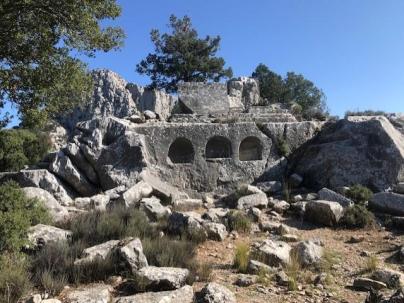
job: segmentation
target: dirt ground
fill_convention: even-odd
[[[314,303],[329,302],[363,303],[368,293],[355,290],[351,287],[355,277],[362,276],[370,255],[376,256],[379,261],[378,267],[385,268],[400,269],[400,265],[390,260],[395,248],[403,243],[403,237],[383,228],[377,228],[369,230],[351,230],[324,228],[308,225],[297,219],[283,219],[279,221],[289,226],[297,228],[297,233],[302,240],[317,238],[321,239],[324,244],[325,250],[338,254],[338,260],[334,265],[329,273],[332,277],[326,285],[319,287],[310,282],[312,275],[313,279],[318,273],[308,271],[304,274],[310,278],[299,284],[299,290],[290,291],[285,287],[278,286],[274,280],[264,285],[258,283],[247,287],[240,287],[233,285],[238,275],[237,271],[232,268],[235,248],[238,242],[252,243],[257,240],[275,237],[273,235],[260,232],[248,234],[240,234],[237,239],[228,238],[222,242],[208,241],[200,245],[197,254],[198,259],[211,265],[212,271],[211,280],[226,286],[234,292],[239,303],[247,303],[310,302]],[[360,243],[349,243],[352,237],[357,239],[364,238]],[[195,290],[199,289],[205,283],[195,283]]]

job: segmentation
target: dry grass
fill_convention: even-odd
[[[238,272],[244,273],[248,271],[247,270],[249,260],[250,250],[249,246],[245,243],[241,242],[242,243],[238,243],[235,250],[235,254],[233,263],[234,267],[238,270]]]

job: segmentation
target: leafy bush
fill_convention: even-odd
[[[291,151],[289,144],[288,144],[284,138],[280,137],[278,137],[277,140],[277,144],[278,150],[280,155],[285,157],[289,155]]]
[[[236,247],[234,259],[233,264],[236,269],[240,272],[243,273],[247,272],[247,270],[249,259],[250,250],[248,245],[245,243],[238,243]]]
[[[20,298],[26,294],[30,290],[31,285],[27,271],[27,262],[20,255],[16,254],[15,255],[9,254],[4,254],[0,256],[0,303],[13,303],[18,302]]]
[[[36,199],[29,199],[25,197],[24,193],[15,182],[11,181],[0,186],[0,252],[6,251],[15,252],[19,251],[26,243],[27,237],[27,232],[29,227],[40,223],[50,223],[50,217],[45,207]]]
[[[343,217],[341,221],[342,225],[348,228],[366,228],[373,227],[376,225],[376,221],[375,217],[372,212],[369,211],[365,206],[358,204],[356,204],[346,209]]]
[[[250,231],[251,227],[251,221],[245,213],[238,211],[231,211],[228,215],[228,226],[231,231],[236,230],[234,231],[247,233]]]
[[[80,215],[63,227],[72,231],[72,237],[73,241],[82,241],[89,246],[91,246],[105,242],[114,239],[121,239],[129,236],[142,238],[147,237],[157,237],[158,233],[155,227],[150,225],[144,213],[134,208],[127,209],[123,208],[116,208],[108,212],[95,211]]]
[[[10,130],[0,130],[0,171],[14,171],[22,169],[26,165],[31,165],[36,163],[41,160],[48,151],[50,147],[50,141],[48,137],[45,133],[35,132],[25,129],[14,129]]]
[[[346,192],[346,196],[350,198],[356,203],[363,204],[371,199],[373,195],[373,192],[368,188],[364,186],[360,185],[357,184],[349,188],[350,189]]]

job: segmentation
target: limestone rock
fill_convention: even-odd
[[[311,222],[323,224],[327,226],[335,226],[343,216],[343,207],[337,202],[317,200],[318,201],[310,201],[306,203],[305,207],[305,211],[304,215],[307,220]]]
[[[209,283],[203,287],[201,291],[197,294],[197,298],[196,302],[199,303],[237,303],[236,298],[234,294],[227,288],[217,283],[211,282],[213,283]]]
[[[117,250],[121,258],[123,258],[128,264],[131,269],[133,274],[135,274],[141,268],[148,266],[148,263],[146,257],[143,252],[143,247],[140,239],[136,238],[134,239],[129,239],[119,244]]]
[[[368,278],[358,277],[360,278],[356,278],[353,283],[353,287],[356,289],[367,290],[375,289],[373,290],[379,290],[387,287],[387,285],[385,283],[374,280]]]
[[[110,303],[112,299],[112,294],[113,290],[111,286],[102,284],[93,285],[79,288],[80,289],[69,290],[65,295],[67,302],[74,303]]]
[[[394,187],[394,191],[399,194],[404,194],[404,182],[401,182],[397,184]]]
[[[237,204],[237,209],[247,209],[252,207],[263,208],[267,207],[268,203],[268,200],[265,194],[265,193],[260,192],[262,193],[249,194],[251,195],[244,196],[238,199]]]
[[[240,78],[230,80],[227,84],[228,88],[229,95],[236,98],[240,100],[246,109],[248,109],[253,106],[259,105],[260,101],[259,85],[257,80],[253,78],[243,77],[238,77]]]
[[[189,274],[189,270],[188,269],[169,267],[162,267],[148,266],[140,269],[136,272],[136,281],[141,284],[137,286],[147,290],[158,291],[168,290],[172,290],[180,288],[185,285],[186,280]]]
[[[290,255],[291,247],[286,243],[281,241],[266,240],[254,243],[252,249],[253,258],[255,257],[261,260],[264,260],[265,263],[270,266],[279,266],[288,264],[290,261]]]
[[[160,200],[154,197],[150,197],[152,198],[143,198],[140,203],[140,210],[143,210],[150,220],[155,221],[169,217],[171,213],[171,210],[167,207],[163,206],[160,202]]]
[[[320,261],[323,254],[323,247],[321,241],[317,240],[308,240],[300,242],[292,249],[291,253],[296,255],[299,262],[302,266],[309,266],[317,263]]]
[[[124,204],[127,208],[131,205],[133,205],[139,202],[142,198],[149,197],[153,191],[153,188],[147,183],[143,181],[141,181],[136,184],[123,193],[121,198],[120,199]]]
[[[319,134],[308,143],[304,145],[290,157],[291,170],[305,177],[304,182],[306,187],[319,189],[325,187],[333,189],[343,186],[348,186],[356,184],[362,184],[368,187],[382,191],[399,182],[404,180],[404,142],[403,135],[384,117],[352,117],[348,120],[341,120],[336,123],[324,128]]]
[[[64,153],[69,156],[70,159],[76,167],[80,169],[80,170],[88,179],[92,184],[98,184],[99,182],[97,174],[95,170],[92,166],[87,160],[77,144],[73,143],[70,143],[66,145],[66,146],[63,150]]]
[[[369,202],[369,206],[379,211],[392,214],[393,215],[404,215],[404,195],[399,194],[395,193],[385,192],[380,192],[382,193],[377,193],[373,195],[373,196]]]
[[[144,293],[138,294],[132,296],[122,297],[116,299],[115,303],[177,303],[175,302],[184,303],[193,303],[194,294],[193,289],[191,286],[186,285],[176,290],[169,291],[151,292]]]
[[[157,118],[156,112],[155,114],[154,112],[150,110],[147,110],[143,112],[144,115],[147,120],[153,120]]]
[[[30,227],[28,231],[28,239],[31,245],[41,247],[47,243],[52,242],[65,241],[71,236],[72,232],[70,231],[61,229],[53,226],[41,224],[37,224],[37,225]]]
[[[203,219],[211,221],[217,223],[222,223],[224,224],[226,222],[226,218],[230,211],[229,209],[225,208],[211,208],[206,212],[202,215],[202,217]]]
[[[78,209],[91,210],[96,210],[105,211],[108,203],[109,203],[110,199],[111,198],[107,195],[100,194],[90,197],[85,197],[77,198],[74,200],[74,204]]]
[[[59,178],[58,178],[46,169],[38,169],[34,170],[22,170],[15,176],[15,180],[23,187],[36,187],[41,188],[47,191],[53,195],[62,205],[67,206],[72,204],[74,195],[71,191],[69,191]]]
[[[255,275],[251,275],[242,274],[238,275],[237,279],[234,284],[241,287],[247,287],[252,285],[256,283],[257,279],[257,278]]]
[[[41,201],[48,211],[50,215],[55,222],[64,220],[68,218],[69,214],[67,209],[59,204],[57,200],[47,191],[40,188],[34,187],[26,187],[22,189],[26,197],[31,198],[29,199],[35,198]]]
[[[98,258],[101,259],[106,259],[109,255],[116,247],[120,242],[119,240],[110,240],[110,241],[87,248],[83,251],[79,259],[76,259],[74,263],[75,265],[79,265],[85,263],[90,262]]]
[[[203,226],[205,229],[207,233],[209,239],[218,241],[222,241],[227,237],[228,233],[226,229],[226,226],[220,223],[207,222],[203,222]]]
[[[189,211],[198,209],[202,207],[203,205],[203,201],[200,199],[178,199],[174,201],[173,205],[176,211]]]
[[[167,228],[170,233],[176,235],[180,235],[185,232],[192,236],[193,233],[201,235],[205,234],[207,236],[205,228],[202,225],[204,221],[201,217],[201,215],[197,213],[193,212],[183,212],[185,213],[177,212],[173,212],[168,219],[168,224]]]
[[[271,201],[270,200],[269,204],[273,209],[276,212],[280,214],[284,213],[286,211],[290,208],[290,204],[287,202],[283,200],[279,200],[275,199]]]
[[[279,192],[282,190],[282,183],[279,181],[267,181],[263,182],[260,182],[255,185],[262,191],[266,193],[270,193],[271,194]]]
[[[381,269],[374,271],[372,275],[372,279],[385,283],[388,287],[393,289],[397,289],[403,286],[404,284],[404,276],[401,272],[385,268],[386,269]]]
[[[352,205],[353,203],[354,202],[350,199],[346,197],[327,188],[322,188],[318,193],[318,199],[321,200],[338,202],[343,208],[348,207]]]
[[[79,170],[75,167],[71,161],[63,152],[59,152],[55,157],[49,167],[49,170],[58,176],[71,186],[76,191],[83,196],[91,196],[96,194],[97,190]]]
[[[248,273],[258,275],[261,271],[261,273],[264,272],[270,273],[274,271],[274,268],[266,264],[259,261],[253,260],[250,259],[248,263],[247,269]]]

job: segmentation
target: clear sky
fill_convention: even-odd
[[[222,39],[219,55],[224,57],[227,65],[232,67],[235,76],[250,75],[259,63],[264,63],[276,72],[284,75],[288,71],[300,72],[324,91],[327,97],[327,103],[332,114],[342,116],[346,110],[380,109],[390,112],[404,112],[404,0],[399,0],[220,0],[118,0],[123,9],[122,16],[112,23],[124,28],[127,36],[124,47],[120,51],[100,54],[94,59],[85,59],[91,68],[108,68],[117,72],[129,81],[141,84],[148,84],[148,78],[136,74],[135,65],[153,49],[149,34],[152,27],[165,31],[170,13],[178,16],[189,15],[200,36],[211,35],[220,35]]]

